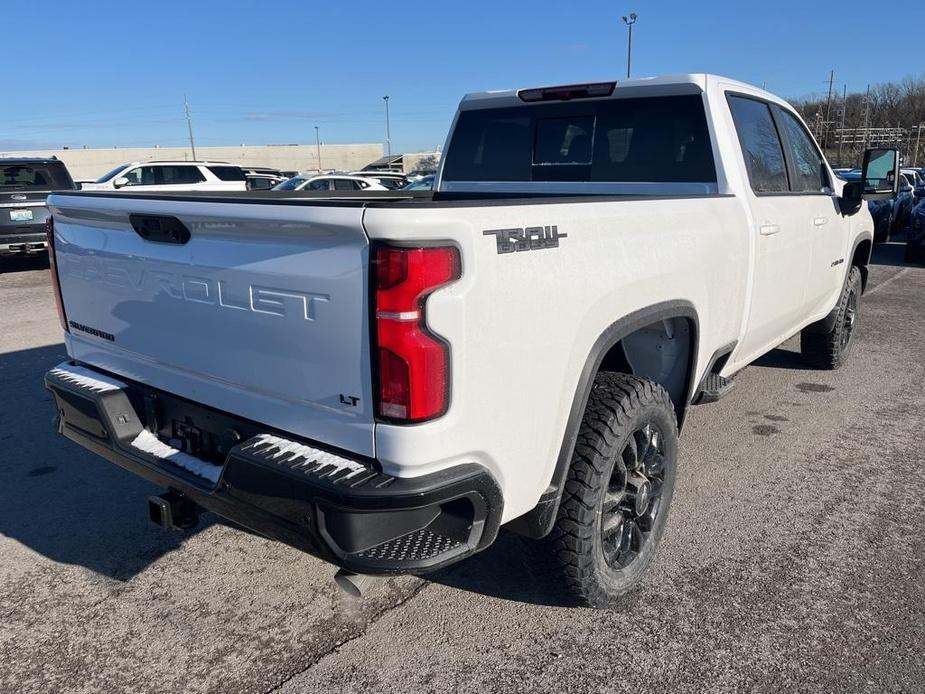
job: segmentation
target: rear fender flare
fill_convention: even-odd
[[[605,355],[626,336],[650,324],[669,319],[684,318],[689,320],[692,328],[684,402],[676,405],[679,428],[683,425],[685,414],[694,394],[699,336],[699,319],[694,305],[687,300],[674,300],[660,303],[638,310],[614,322],[597,338],[588,355],[580,375],[571,406],[565,431],[550,484],[534,508],[509,523],[508,529],[528,537],[541,538],[549,533],[554,524],[576,440],[593,383]]]

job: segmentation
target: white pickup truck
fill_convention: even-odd
[[[337,564],[342,576],[433,572],[492,545],[501,525],[524,536],[538,575],[576,602],[605,607],[639,583],[665,527],[676,478],[678,435],[689,406],[725,395],[736,372],[798,331],[804,356],[819,368],[838,368],[852,343],[872,245],[873,225],[862,199],[892,195],[899,176],[895,150],[869,150],[861,182],[837,180],[800,118],[788,104],[771,94],[721,76],[693,75],[473,94],[462,99],[433,192],[190,194],[67,192],[50,196],[52,272],[70,359],[45,375],[57,403],[59,433],[169,490],[149,503],[151,518],[163,526],[189,527],[203,508]]]

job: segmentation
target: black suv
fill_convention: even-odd
[[[44,252],[46,245],[44,226],[49,214],[46,204],[46,198],[51,191],[72,190],[77,188],[63,162],[53,157],[49,158],[0,158],[0,256],[15,254],[27,254]]]

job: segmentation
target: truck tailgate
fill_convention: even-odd
[[[48,199],[55,225],[55,245],[64,309],[70,328],[66,346],[74,359],[241,417],[372,457],[374,426],[369,354],[368,241],[362,226],[363,204],[233,199],[229,202],[105,195],[58,194]],[[153,219],[176,218],[190,231],[186,243],[147,240],[133,228]]]

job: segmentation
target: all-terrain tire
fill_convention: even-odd
[[[832,320],[832,330],[822,333],[809,328],[802,330],[800,342],[802,356],[807,363],[815,368],[833,370],[841,366],[849,353],[857,327],[862,289],[862,280],[859,268],[854,266],[850,269],[847,281],[837,303],[828,318]]]
[[[665,526],[676,480],[678,432],[674,407],[666,389],[651,381],[619,373],[601,373],[595,379],[581,424],[553,530],[543,540],[526,540],[528,565],[534,578],[567,602],[596,607],[611,607],[638,585],[651,562]],[[643,487],[649,483],[650,509],[637,514],[637,505],[643,502]],[[615,537],[614,524],[619,525],[620,538]],[[627,543],[624,551],[618,543]]]

